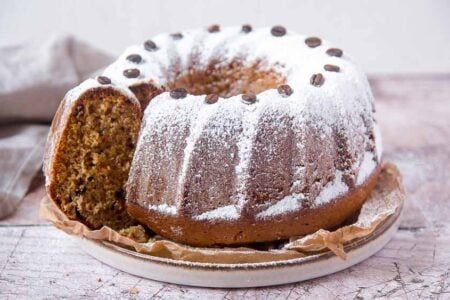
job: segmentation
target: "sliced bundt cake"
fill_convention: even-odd
[[[163,237],[192,245],[210,246],[272,241],[310,233],[322,228],[333,228],[358,211],[376,184],[381,164],[381,138],[374,116],[374,100],[366,77],[359,66],[346,54],[332,44],[315,37],[302,36],[279,26],[257,29],[245,26],[222,28],[217,26],[171,34],[161,34],[140,45],[129,47],[119,59],[105,70],[104,75],[114,80],[113,86],[107,78],[100,77],[98,82],[91,80],[69,93],[56,116],[49,139],[46,171],[49,194],[70,218],[79,219],[94,228],[104,225],[119,229],[135,225],[135,221],[125,212],[124,196],[129,214]],[[138,99],[142,108],[146,107],[140,131],[140,113]]]

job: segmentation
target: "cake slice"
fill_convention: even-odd
[[[138,224],[126,211],[124,186],[126,182],[141,122],[141,107],[138,100],[129,89],[112,84],[109,78],[100,75],[96,80],[90,79],[68,92],[61,103],[53,121],[48,137],[44,160],[44,170],[48,195],[70,219],[81,221],[93,229],[98,229],[103,226],[107,226],[139,241],[146,241],[146,234],[144,228]]]

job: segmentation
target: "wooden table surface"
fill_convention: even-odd
[[[420,297],[438,299],[450,299],[449,277],[450,263],[450,74],[445,75],[371,77],[371,83],[377,102],[377,118],[382,128],[384,143],[385,159],[396,163],[404,176],[404,182],[407,192],[407,200],[400,230],[384,249],[365,261],[342,272],[306,282],[266,288],[238,289],[210,289],[181,286],[152,281],[133,276],[114,269],[95,260],[81,250],[74,239],[38,218],[38,204],[44,193],[42,186],[42,175],[37,176],[31,189],[14,216],[0,222],[0,299],[69,298],[79,299],[102,298],[146,299],[151,298],[194,298],[227,299],[251,298],[278,299],[310,298],[323,299],[365,299],[385,297],[416,299]]]

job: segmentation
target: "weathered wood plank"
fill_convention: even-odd
[[[0,220],[0,226],[5,225],[29,225],[44,224],[48,224],[48,222],[39,218],[38,212],[40,200],[45,196],[44,178],[42,172],[39,172],[34,178],[27,194],[22,201],[17,211],[13,215],[8,218]]]
[[[59,298],[66,297],[84,298],[107,297],[136,297],[145,299],[151,297],[171,298],[183,296],[192,298],[202,296],[214,299],[225,298],[262,297],[273,298],[322,297],[327,296],[340,298],[355,297],[408,296],[412,299],[419,297],[427,297],[448,292],[450,264],[450,237],[446,235],[435,235],[425,231],[400,230],[394,239],[382,250],[374,256],[358,265],[336,274],[303,283],[269,288],[233,290],[193,288],[161,283],[138,278],[113,269],[97,261],[84,253],[77,245],[77,241],[54,228],[50,226],[26,226],[24,227],[0,227],[0,238],[3,242],[0,246],[0,254],[2,265],[0,272],[0,298],[14,295],[16,299],[30,299],[34,296]]]

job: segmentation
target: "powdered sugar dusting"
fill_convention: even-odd
[[[135,103],[139,103],[134,94],[127,87],[120,84],[112,78],[111,84],[105,85],[101,84],[96,80],[91,78],[86,80],[76,87],[68,91],[66,95],[66,105],[70,105],[77,100],[84,94],[90,90],[95,88],[98,89],[111,89],[116,91],[122,94],[126,97]]]
[[[196,220],[236,219],[247,202],[253,149],[262,115],[270,115],[273,120],[289,119],[295,138],[293,153],[297,153],[296,164],[291,166],[291,172],[295,177],[290,193],[257,215],[266,218],[302,209],[301,203],[305,199],[314,206],[323,205],[348,192],[348,187],[343,181],[343,170],[336,167],[337,154],[336,147],[345,147],[348,155],[352,156],[352,164],[345,174],[357,174],[355,181],[360,185],[377,164],[364,150],[370,141],[366,130],[374,125],[377,157],[381,157],[381,140],[379,130],[372,118],[372,106],[373,98],[366,78],[360,67],[355,64],[347,54],[341,57],[333,57],[325,53],[327,49],[336,46],[325,40],[317,48],[310,48],[304,42],[306,37],[290,31],[283,37],[275,37],[270,34],[270,28],[255,29],[248,33],[243,33],[240,27],[226,27],[215,33],[209,33],[204,29],[183,31],[183,38],[175,41],[165,33],[152,39],[158,46],[158,51],[147,51],[140,45],[131,47],[112,65],[105,70],[106,75],[128,86],[150,81],[163,87],[170,79],[172,66],[183,74],[191,64],[192,52],[198,55],[198,66],[205,66],[213,59],[219,56],[221,64],[227,64],[238,58],[244,67],[251,67],[258,61],[261,69],[275,71],[283,75],[295,92],[287,98],[282,97],[274,88],[258,94],[256,103],[248,105],[241,102],[241,95],[220,100],[213,104],[205,104],[202,96],[189,95],[183,99],[173,100],[167,92],[155,97],[146,110],[142,130],[133,163],[145,165],[140,176],[145,179],[149,173],[163,170],[160,180],[178,191],[175,198],[170,191],[153,199],[153,192],[148,190],[146,182],[140,182],[140,197],[150,202],[163,200],[168,201],[171,212],[180,208],[184,193],[189,193],[185,188],[186,176],[193,167],[191,158],[201,137],[206,135],[210,140],[223,139],[230,144],[227,149],[237,148],[237,162],[234,166],[234,181],[231,205],[222,206],[202,213],[191,212]],[[168,157],[182,159],[181,167],[174,172],[176,165],[165,165],[148,149],[150,144],[161,141],[168,141],[160,151]],[[309,182],[301,177],[317,177],[322,186],[315,185],[317,198],[299,193]],[[310,141],[314,141],[314,146],[328,161],[319,158],[312,162],[308,161],[311,149]],[[142,74],[137,78],[123,78],[123,70],[131,67],[138,68]],[[324,84],[319,87],[310,84],[311,75],[321,73],[324,77]],[[132,53],[142,55],[143,63],[133,64],[126,60],[126,56]],[[340,67],[340,72],[328,72],[324,70],[324,64],[334,64]],[[223,123],[217,122],[212,126],[212,116],[216,116],[219,111],[224,115]],[[269,137],[266,141],[268,150],[277,146]],[[204,189],[222,188],[219,178],[213,187],[205,185]],[[131,167],[130,183],[139,180]],[[327,171],[334,177],[331,182],[323,182]],[[181,143],[183,147],[182,155],[174,151]],[[235,141],[228,138],[230,131],[235,133]],[[173,145],[168,137],[172,137],[179,144]],[[315,134],[314,138],[309,139],[308,134]],[[275,122],[267,126],[278,126]],[[198,176],[197,180],[201,183],[202,177]]]
[[[363,184],[366,179],[370,176],[378,164],[375,162],[375,158],[373,153],[369,152],[365,152],[363,158],[363,159],[359,168],[356,184],[359,185]]]
[[[380,128],[378,124],[376,123],[375,122],[374,127],[375,145],[377,157],[378,161],[381,161],[383,149],[382,144],[382,137]]]
[[[198,114],[195,120],[191,124],[191,129],[190,134],[187,139],[186,148],[185,146],[184,153],[183,162],[181,172],[179,176],[179,182],[178,191],[181,193],[183,187],[182,184],[184,183],[187,170],[192,152],[197,141],[205,127],[208,123],[208,118],[220,107],[217,105],[208,105],[203,102],[203,97],[199,96],[193,96],[191,101],[197,103],[196,107],[193,104],[192,109],[198,108]]]
[[[280,215],[297,210],[302,207],[301,206],[301,202],[305,200],[305,196],[302,194],[294,194],[287,196],[277,202],[264,211],[258,214],[257,217],[260,218],[272,217],[275,216]]]
[[[240,102],[237,103],[242,107],[243,113],[242,121],[243,125],[243,131],[240,140],[237,144],[238,149],[239,163],[236,165],[235,172],[237,179],[238,184],[237,188],[236,199],[240,207],[244,206],[245,200],[245,192],[246,182],[249,176],[248,171],[248,166],[251,154],[253,144],[256,132],[256,128],[258,123],[258,114],[260,105],[256,104],[257,105],[248,106]]]
[[[239,218],[240,216],[240,212],[237,206],[235,205],[230,205],[226,206],[223,206],[194,217],[194,219],[199,220],[212,220],[217,219],[230,220],[234,220]]]
[[[155,205],[150,205],[149,204],[148,209],[157,211],[163,214],[171,215],[175,215],[177,213],[177,209],[176,206],[170,206],[164,203],[165,204]]]
[[[141,163],[132,163],[128,180],[127,187],[133,186],[133,190],[136,194],[135,199],[146,199],[141,205],[147,205],[147,200],[154,204],[155,195],[158,194],[158,198],[156,202],[177,206],[181,198],[180,191],[181,187],[178,173],[182,168],[186,145],[186,140],[191,131],[189,129],[197,118],[200,102],[196,100],[192,103],[171,98],[167,92],[158,97],[153,99],[146,109],[133,160]],[[164,181],[164,187],[160,184]],[[149,184],[150,180],[154,184]]]
[[[315,200],[314,203],[315,206],[319,206],[328,202],[331,200],[335,199],[348,191],[348,189],[347,185],[343,182],[342,177],[342,173],[341,171],[337,171],[334,180],[326,184],[322,191],[321,192]]]

